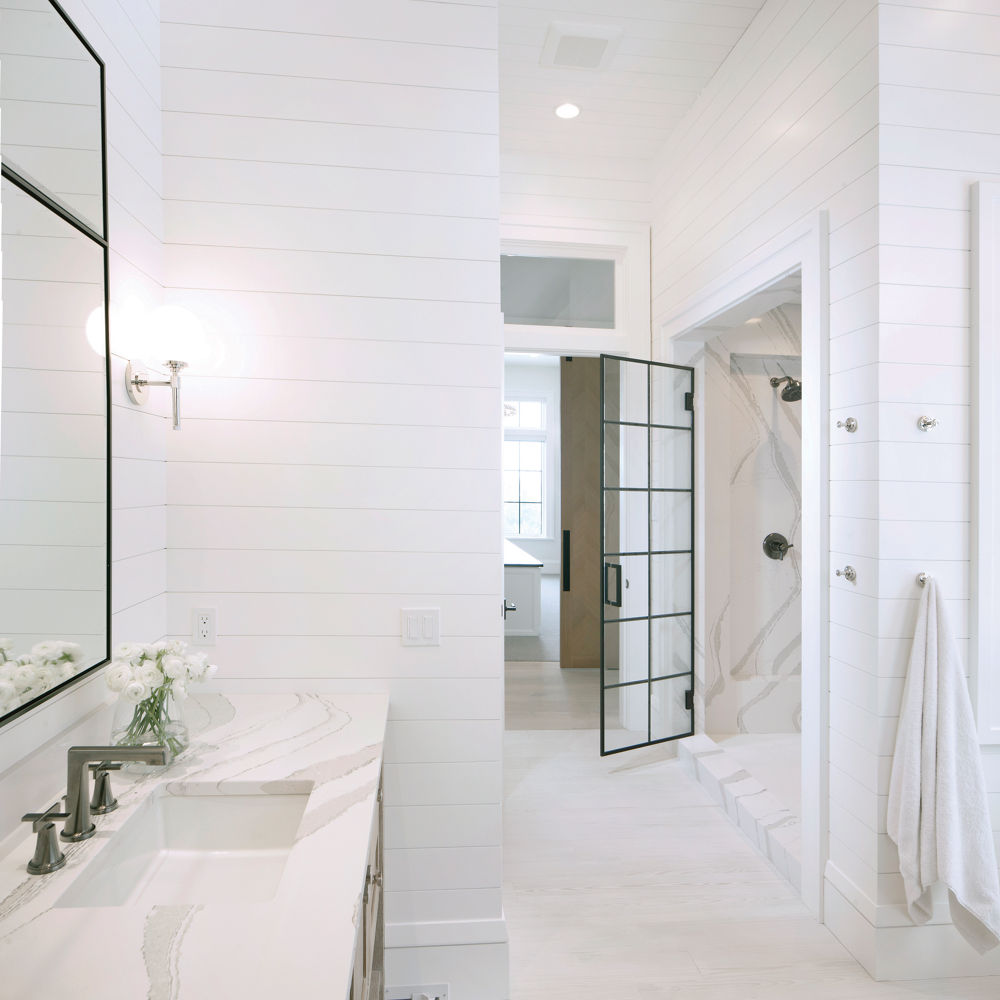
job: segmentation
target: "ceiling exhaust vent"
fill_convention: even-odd
[[[541,54],[540,65],[549,67],[591,70],[602,70],[607,67],[614,54],[622,35],[622,30],[615,26],[559,22],[552,22],[549,27]]]

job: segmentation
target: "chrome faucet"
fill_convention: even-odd
[[[154,765],[167,765],[171,759],[171,754],[167,746],[150,744],[138,746],[77,746],[69,748],[67,758],[67,787],[66,806],[68,817],[60,837],[66,841],[81,841],[93,836],[96,828],[91,821],[88,765],[92,762],[139,762]]]

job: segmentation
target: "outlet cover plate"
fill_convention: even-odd
[[[201,646],[214,646],[216,642],[216,610],[212,608],[193,608],[192,614],[191,644]]]

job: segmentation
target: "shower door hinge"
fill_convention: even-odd
[[[687,710],[693,710],[693,691],[689,689],[685,691],[684,700],[684,708]]]
[[[685,392],[684,397],[684,409],[687,411],[693,411],[693,392]]]

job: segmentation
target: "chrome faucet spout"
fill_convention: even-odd
[[[172,758],[168,746],[151,744],[139,746],[80,746],[70,747],[67,754],[67,787],[66,806],[68,817],[60,837],[67,841],[81,841],[93,836],[96,826],[91,822],[88,765],[92,762],[139,762],[154,765],[167,765]]]

